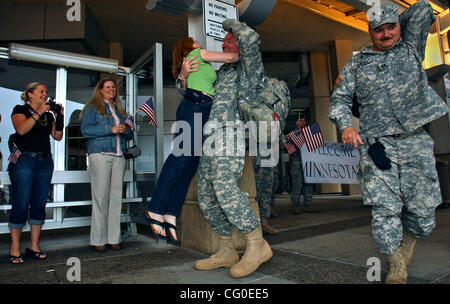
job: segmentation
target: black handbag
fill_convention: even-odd
[[[134,146],[127,148],[124,154],[125,159],[137,158],[137,157],[141,155],[141,151],[139,147],[135,145]]]

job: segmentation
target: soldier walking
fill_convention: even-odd
[[[435,209],[441,202],[441,197],[433,150],[434,142],[422,126],[448,113],[448,107],[429,85],[422,63],[424,58],[426,41],[430,26],[435,20],[432,8],[427,1],[421,0],[399,15],[395,4],[387,4],[372,10],[372,14],[368,14],[369,20],[369,33],[374,46],[364,48],[361,52],[351,58],[336,81],[337,86],[332,94],[329,116],[342,133],[342,141],[353,145],[358,148],[361,155],[361,167],[363,175],[361,183],[364,204],[372,206],[372,231],[375,241],[382,252],[388,255],[390,269],[385,283],[407,283],[407,266],[411,260],[416,240],[427,237],[435,226]],[[352,127],[352,100],[355,95],[359,104],[360,120],[360,134]]]

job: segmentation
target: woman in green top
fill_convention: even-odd
[[[201,117],[202,129],[209,117],[213,98],[215,94],[214,85],[216,78],[216,73],[210,62],[230,63],[239,61],[239,53],[233,53],[215,52],[202,49],[200,45],[190,37],[185,37],[176,42],[173,48],[173,56],[172,73],[175,79],[179,79],[187,84],[186,92],[176,112],[176,120],[187,122],[191,128],[182,131],[190,133],[190,153],[177,156],[171,153],[164,164],[151,200],[145,213],[152,231],[157,238],[166,239],[173,244],[179,244],[176,234],[176,220],[184,203],[186,194],[192,178],[196,172],[199,162],[199,155],[194,154],[194,115]],[[182,65],[185,61],[196,63],[188,76],[180,75]],[[182,141],[178,148],[182,150],[185,143]],[[202,134],[197,134],[196,138],[202,138]],[[176,133],[176,137],[183,133]]]

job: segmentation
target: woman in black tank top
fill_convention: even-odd
[[[53,114],[49,112],[50,107],[46,85],[34,81],[28,85],[21,97],[25,104],[15,106],[11,118],[15,130],[14,139],[11,143],[11,154],[8,170],[12,188],[12,207],[9,220],[9,226],[11,233],[11,248],[8,261],[13,264],[21,264],[25,261],[21,255],[20,240],[22,230],[28,218],[30,226],[31,244],[26,250],[26,257],[34,259],[46,259],[47,255],[40,249],[39,244],[40,231],[45,220],[45,208],[53,171],[53,162],[50,147],[50,135],[56,140],[60,141],[63,137],[64,117],[63,113],[64,109],[60,106]]]

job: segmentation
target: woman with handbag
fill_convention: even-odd
[[[92,99],[86,105],[80,115],[81,119],[81,133],[88,138],[89,170],[91,184],[92,212],[90,243],[99,252],[104,252],[106,243],[114,250],[119,250],[121,239],[120,221],[122,202],[122,187],[125,168],[125,161],[124,154],[126,150],[126,141],[134,139],[134,131],[124,123],[127,116],[122,106],[115,80],[111,78],[99,80],[95,88]]]
[[[46,85],[38,82],[29,83],[21,97],[25,104],[15,106],[11,116],[12,123],[16,133],[10,137],[11,155],[8,170],[12,188],[12,207],[9,220],[9,226],[11,233],[11,248],[8,261],[13,264],[23,264],[24,260],[20,253],[20,241],[21,233],[29,215],[31,242],[30,247],[26,248],[26,257],[39,260],[47,259],[47,255],[40,249],[39,242],[41,229],[46,217],[45,208],[50,187],[54,167],[50,147],[50,135],[59,142],[63,137],[64,119],[64,108],[59,105],[57,109],[52,109],[54,115],[50,113],[50,107]]]
[[[198,42],[190,37],[185,37],[175,43],[172,53],[173,57],[172,68],[173,77],[183,82],[183,87],[187,87],[184,97],[179,106],[176,113],[176,120],[187,122],[190,127],[190,135],[182,137],[190,139],[190,154],[176,156],[171,152],[164,164],[151,200],[145,213],[153,233],[157,238],[166,239],[176,245],[180,244],[176,235],[176,221],[183,206],[188,188],[199,164],[199,156],[194,153],[195,148],[194,135],[194,117],[202,117],[202,130],[209,117],[213,98],[215,94],[214,85],[216,78],[216,73],[210,62],[230,63],[239,61],[239,53],[214,52],[202,49]],[[192,67],[187,75],[181,75],[182,66],[188,64]],[[202,138],[202,134],[198,134],[196,138]],[[179,149],[183,149],[182,141]],[[178,132],[174,137],[181,136]]]

